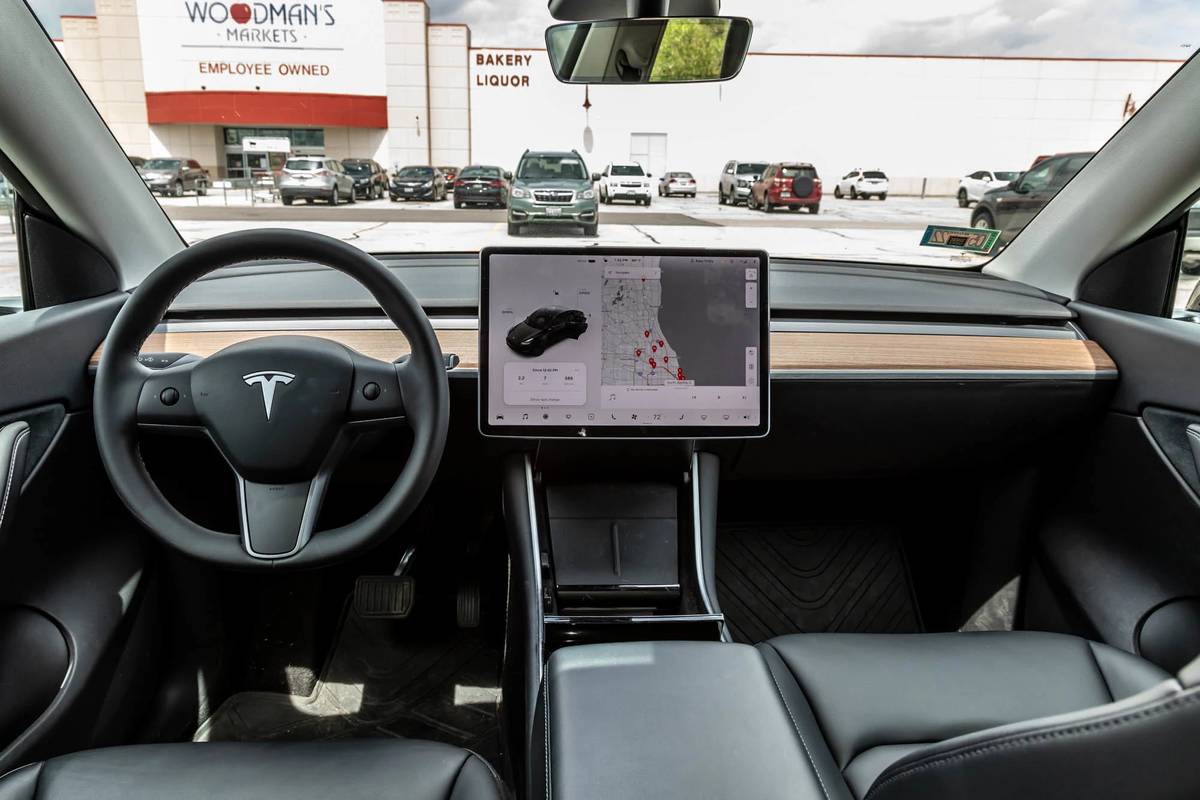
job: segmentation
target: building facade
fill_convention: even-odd
[[[207,0],[97,0],[94,17],[63,17],[62,52],[128,154],[149,157],[171,155],[195,158],[219,176],[240,177],[277,167],[283,155],[246,152],[246,138],[285,138],[292,153],[372,158],[384,165],[487,163],[513,169],[525,148],[577,149],[595,172],[611,161],[639,161],[655,176],[666,170],[691,170],[705,190],[714,191],[721,166],[730,159],[809,161],[828,183],[855,168],[883,168],[893,179],[893,194],[953,194],[959,176],[978,170],[1023,170],[1040,154],[1098,149],[1183,63],[1172,60],[1015,58],[752,53],[738,79],[721,84],[590,87],[559,84],[542,49],[473,46],[465,25],[432,23],[424,0],[326,0],[280,3]]]

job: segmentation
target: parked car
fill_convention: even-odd
[[[669,197],[677,195],[696,197],[697,185],[693,175],[689,172],[675,171],[665,173],[660,179],[658,186],[658,193],[660,197]]]
[[[957,194],[959,208],[967,208],[970,204],[978,202],[986,192],[994,189],[1003,188],[1020,176],[1020,171],[1000,171],[980,170],[963,177],[960,182]]]
[[[146,161],[146,159],[142,157],[138,156],[128,156],[128,159],[133,166],[140,172]]]
[[[651,202],[650,175],[637,163],[609,163],[600,176],[599,189],[601,202],[608,204],[621,200],[632,201],[636,204],[649,206]]]
[[[442,173],[447,185],[448,186],[452,186],[454,181],[456,180],[460,173],[459,167],[440,166],[436,168]]]
[[[1001,242],[1008,242],[1020,232],[1032,219],[1090,159],[1093,153],[1082,152],[1057,155],[1045,160],[1013,182],[1002,188],[990,190],[983,195],[971,217],[971,227],[997,229],[1002,231]]]
[[[404,166],[391,176],[389,191],[391,201],[396,202],[402,199],[406,201],[417,199],[440,201],[446,199],[448,192],[444,174],[437,168],[427,165],[415,166]]]
[[[344,199],[351,203],[355,201],[354,180],[338,160],[319,156],[292,157],[286,161],[280,173],[279,186],[280,197],[284,205],[291,205],[297,199],[303,199],[308,205],[317,200],[322,200],[336,206]]]
[[[364,199],[381,199],[388,191],[388,180],[386,171],[373,159],[346,159],[341,162],[345,170],[353,178],[355,195]]]
[[[841,178],[834,190],[834,196],[839,199],[847,195],[852,199],[868,199],[873,196],[886,201],[889,189],[889,181],[885,173],[879,170],[872,170],[854,169]]]
[[[145,160],[139,171],[143,179],[152,192],[162,195],[181,196],[187,191],[194,191],[203,197],[211,184],[209,173],[194,159],[169,157]]]
[[[508,203],[510,182],[513,174],[495,166],[473,165],[464,168],[453,184],[454,208],[462,208],[467,205],[479,205],[505,208]]]
[[[578,340],[588,329],[587,317],[583,311],[552,306],[537,309],[524,320],[511,328],[506,335],[506,343],[513,352],[526,357],[537,357],[543,355],[547,349],[567,339]]]
[[[719,200],[720,205],[731,204],[736,205],[743,201],[748,202],[752,185],[761,175],[768,165],[764,162],[751,162],[729,161],[723,169],[718,188]]]
[[[598,201],[594,184],[600,180],[599,174],[589,174],[582,156],[576,151],[526,151],[522,156],[510,189],[508,219],[508,235],[519,235],[527,224],[577,225],[584,229],[585,235],[593,237],[598,235]]]
[[[814,165],[807,163],[783,162],[768,165],[758,181],[752,186],[748,206],[770,213],[780,206],[796,211],[804,208],[814,214],[819,213],[822,191],[822,184]]]

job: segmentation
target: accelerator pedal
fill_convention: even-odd
[[[473,629],[479,627],[481,614],[481,591],[478,581],[466,581],[458,586],[456,609],[457,624],[460,629]]]

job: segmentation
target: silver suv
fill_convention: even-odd
[[[149,189],[154,193],[178,197],[183,195],[185,191],[193,191],[202,196],[206,194],[210,184],[209,173],[194,159],[168,157],[145,160],[138,170]]]
[[[736,205],[743,202],[748,203],[752,186],[761,176],[763,172],[768,166],[767,162],[752,162],[730,161],[725,165],[721,175],[719,187],[719,203],[723,205],[728,204]]]
[[[305,157],[294,157],[287,160],[281,172],[279,182],[279,194],[284,205],[290,205],[297,199],[304,199],[309,205],[315,200],[322,200],[336,206],[344,199],[351,203],[355,202],[354,180],[338,160],[319,156]]]

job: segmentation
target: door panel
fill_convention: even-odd
[[[1167,669],[1177,669],[1200,649],[1200,562],[1200,470],[1189,439],[1188,427],[1200,423],[1200,325],[1075,303],[1081,327],[1107,350],[1121,369],[1121,378],[1104,419],[1081,454],[1063,454],[1057,480],[1044,487],[1046,512],[1037,534],[1035,565],[1026,599],[1025,618],[1028,627],[1066,631],[1092,636],[1155,661]]]
[[[91,387],[87,366],[90,353],[103,338],[126,295],[118,294],[0,318],[0,428],[18,421],[29,424],[24,468],[12,478],[0,547],[0,664],[7,693],[17,692],[21,702],[0,701],[0,774],[30,761],[63,752],[127,740],[141,719],[141,688],[153,685],[146,672],[156,663],[149,645],[129,646],[134,632],[143,629],[155,604],[146,603],[148,541],[114,495],[97,454],[90,413]],[[99,711],[113,702],[123,704],[121,715],[104,715]]]

